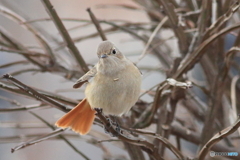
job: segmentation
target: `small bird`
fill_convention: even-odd
[[[118,116],[120,116],[128,112],[138,99],[140,93],[141,85],[141,73],[135,65],[129,60],[109,41],[102,41],[98,47],[97,53],[99,60],[97,64],[77,81],[73,86],[73,88],[77,88],[81,87],[84,83],[88,82],[85,91],[85,98],[74,108],[57,121],[55,125],[62,128],[66,128],[70,127],[74,131],[82,135],[87,134],[91,128],[94,120],[96,111],[95,112],[94,108],[101,108],[104,114],[108,114]],[[91,82],[88,81],[92,78]]]

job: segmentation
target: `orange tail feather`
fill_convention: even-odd
[[[91,109],[91,108],[86,98],[85,98],[74,108],[69,112],[66,114],[55,123],[55,125],[61,128],[65,128],[69,127],[74,131],[82,135],[83,135],[87,134],[90,130],[94,120],[95,116],[95,111]]]

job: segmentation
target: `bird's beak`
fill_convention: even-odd
[[[104,58],[109,57],[105,54],[104,54],[100,56],[100,58]]]

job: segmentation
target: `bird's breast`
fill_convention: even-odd
[[[136,102],[140,93],[141,83],[141,75],[138,69],[132,64],[127,66],[123,69],[119,71],[109,74],[104,74],[100,72],[97,73],[92,82],[88,84],[85,93],[88,100],[92,108],[103,108],[103,112],[106,114],[118,115],[122,115],[124,113],[129,111],[129,110]]]

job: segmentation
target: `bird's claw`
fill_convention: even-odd
[[[94,109],[97,113],[94,115],[101,114],[102,114],[102,108],[94,108]]]
[[[110,119],[111,118],[106,118],[108,122],[104,125],[104,130],[106,134],[108,134],[113,137],[118,137],[121,133],[121,129],[118,123],[117,122],[116,120],[115,122]],[[95,108],[94,109],[96,112],[95,116],[96,115],[102,114],[102,108]],[[110,133],[110,128],[113,127],[116,132],[115,134],[111,132]]]

